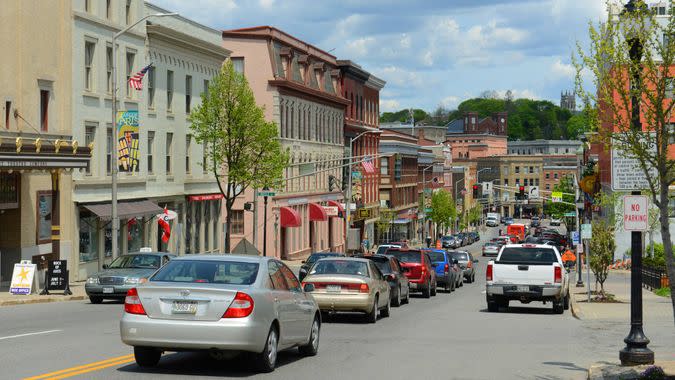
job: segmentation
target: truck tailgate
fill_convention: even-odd
[[[495,263],[493,267],[493,284],[511,284],[534,285],[549,285],[554,283],[554,264],[546,265],[516,264],[501,264]]]

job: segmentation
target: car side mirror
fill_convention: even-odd
[[[313,292],[315,289],[315,285],[312,283],[306,283],[303,288],[305,292]]]
[[[109,267],[109,265],[107,264],[103,264],[102,267],[104,269],[108,269]]]

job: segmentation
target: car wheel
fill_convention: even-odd
[[[134,347],[134,355],[136,363],[141,367],[153,367],[157,365],[161,357],[162,352],[157,349],[149,347]]]
[[[430,298],[431,294],[431,286],[430,281],[427,281],[426,285],[425,286],[422,290],[422,294],[424,298]]]
[[[258,369],[262,372],[267,372],[265,373],[273,372],[275,368],[278,351],[278,333],[276,328],[273,324],[270,328],[264,348],[262,352],[256,355],[256,360]]]
[[[508,308],[509,306],[509,302],[511,302],[507,299],[498,299],[496,303],[497,303],[498,307],[504,308]]]
[[[553,303],[553,313],[556,314],[563,314],[564,312],[564,303],[563,299],[559,299],[561,300],[554,300]]]
[[[307,344],[299,347],[299,351],[301,355],[308,356],[315,356],[318,352],[320,333],[320,322],[318,316],[314,318],[314,320],[312,324],[310,336],[309,340]]]
[[[451,293],[452,289],[452,287],[450,283],[450,281],[446,281],[445,285],[444,286],[444,291],[447,293]]]
[[[371,310],[366,316],[366,321],[369,323],[376,323],[378,314],[378,296],[376,296],[374,302],[373,306]]]
[[[93,304],[101,304],[103,300],[103,298],[102,297],[94,296],[89,296],[90,302]]]
[[[403,303],[408,304],[410,300],[410,291],[409,286],[408,288],[405,299],[404,298]]]
[[[570,304],[570,297],[569,292],[565,297],[563,302],[564,310],[569,310]]]
[[[380,311],[380,315],[382,318],[386,318],[390,316],[391,310],[391,304],[390,302],[386,302],[386,306],[382,309]]]
[[[401,293],[401,287],[399,286],[395,297],[392,301],[393,306],[398,307],[400,306],[402,302]]]
[[[487,304],[489,313],[490,312],[498,312],[499,310],[499,306],[496,302],[492,301],[488,301]]]

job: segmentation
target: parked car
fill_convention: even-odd
[[[402,268],[404,268],[404,272],[408,278],[410,283],[410,290],[421,292],[426,299],[437,294],[437,282],[435,270],[429,256],[425,253],[419,250],[389,249],[388,254],[397,258],[401,263]]]
[[[85,291],[92,304],[99,304],[105,299],[124,299],[130,289],[145,281],[163,265],[177,256],[163,252],[139,252],[121,255],[108,265],[103,265],[103,270],[88,277],[85,284]]]
[[[480,241],[480,234],[477,232],[471,232],[469,233],[472,237],[474,243],[475,242]]]
[[[443,236],[441,239],[441,243],[443,248],[453,248],[455,245],[456,244],[455,237],[450,235],[451,236]]]
[[[526,304],[533,301],[552,302],[554,313],[561,314],[569,307],[568,273],[565,269],[559,253],[556,248],[548,245],[531,244],[506,245],[495,260],[488,263],[486,271],[486,298],[488,310],[492,312],[498,311],[500,307],[508,307],[509,301],[516,300]]]
[[[463,272],[463,276],[466,283],[471,283],[475,281],[475,272],[474,263],[478,263],[478,260],[473,258],[472,254],[467,251],[451,251],[452,257],[457,260],[459,265]]]
[[[492,217],[490,216],[486,218],[486,226],[491,227],[495,227],[499,225],[499,221],[496,217]]]
[[[375,254],[381,255],[386,254],[387,250],[391,248],[401,248],[401,245],[391,244],[381,244],[383,245],[379,245],[377,250]]]
[[[446,250],[433,249],[429,250],[422,250],[428,254],[432,264],[435,264],[434,268],[436,273],[436,279],[438,286],[443,287],[446,293],[454,291],[458,282],[456,278],[461,276],[462,272],[459,267],[454,265],[452,256]]]
[[[505,224],[506,222],[507,216],[501,216],[500,218],[500,222],[501,224]]]
[[[280,261],[268,257],[229,255],[191,255],[175,258],[149,278],[147,282],[129,290],[125,299],[124,313],[120,323],[121,340],[134,348],[136,363],[143,368],[157,365],[163,351],[202,351],[215,353],[223,351],[251,352],[260,371],[271,373],[275,368],[278,351],[297,347],[302,355],[312,356],[318,353],[321,321],[318,305],[314,298],[302,289],[301,284],[289,268]]]
[[[553,217],[552,217],[549,224],[551,226],[560,226],[561,224],[561,219]]]
[[[387,255],[370,255],[362,257],[372,261],[387,279],[391,289],[390,293],[392,306],[398,307],[399,305],[409,303],[410,293],[409,282],[404,272],[398,259],[393,256]]]
[[[463,242],[462,238],[457,234],[453,235],[452,236],[453,240],[452,241],[451,248],[458,248],[462,246]]]
[[[388,281],[393,280],[394,275],[390,274],[386,276],[382,274],[373,261],[367,259],[354,257],[330,258],[321,259],[313,265],[303,282],[306,291],[311,292],[318,304],[321,312],[361,312],[365,314],[365,322],[376,323],[378,315],[387,318],[390,314],[391,306],[390,285]],[[311,288],[307,288],[308,284]]]
[[[342,253],[330,252],[318,252],[316,253],[312,253],[307,259],[302,261],[302,264],[299,270],[299,275],[298,277],[301,282],[307,274],[312,265],[317,261],[322,258],[331,257],[342,257],[346,256]]]
[[[501,247],[499,243],[495,242],[487,242],[483,245],[482,252],[482,256],[494,256],[496,257],[500,248]]]
[[[504,221],[504,223],[506,226],[510,225],[514,223],[514,218],[510,217],[506,217]]]
[[[470,238],[467,233],[458,233],[457,236],[460,240],[461,244],[460,247],[465,246],[471,244]]]
[[[539,227],[541,225],[539,217],[535,217],[537,216],[531,218],[530,227]]]

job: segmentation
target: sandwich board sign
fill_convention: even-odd
[[[10,286],[10,293],[17,295],[26,295],[31,294],[36,270],[36,265],[27,260],[25,260],[15,264]]]

